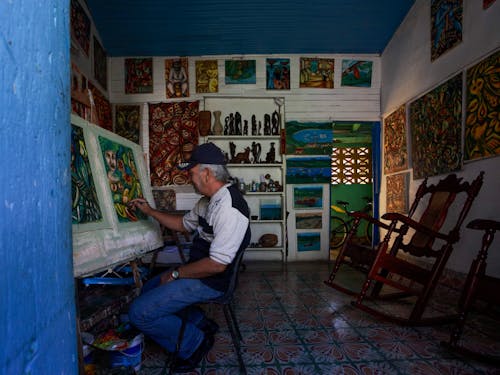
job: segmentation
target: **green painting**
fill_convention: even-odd
[[[330,155],[332,151],[333,134],[331,122],[318,123],[314,122],[309,122],[287,121],[285,125],[286,143],[286,154],[305,155]]]

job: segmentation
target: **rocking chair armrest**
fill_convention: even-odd
[[[359,211],[355,211],[353,212],[349,212],[348,215],[355,218],[359,218],[367,221],[377,226],[385,229],[389,229],[389,225],[380,221],[376,219],[370,215],[364,212]]]
[[[451,238],[450,234],[446,234],[439,232],[433,230],[433,229],[429,228],[410,218],[409,217],[399,213],[387,213],[382,216],[383,219],[388,220],[395,221],[399,221],[413,229],[419,232],[421,232],[429,236],[434,238],[438,238],[444,240],[450,240]]]
[[[493,230],[495,231],[500,230],[500,222],[498,221],[486,219],[475,219],[473,220],[467,224],[467,228],[479,230]]]

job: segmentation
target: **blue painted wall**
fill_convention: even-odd
[[[74,374],[78,372],[75,319],[74,285],[72,267],[70,186],[69,65],[69,1],[65,0],[0,1],[0,230],[0,374]]]

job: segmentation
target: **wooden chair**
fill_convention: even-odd
[[[472,183],[464,182],[454,174],[450,174],[435,185],[426,186],[422,185],[415,200],[419,201],[428,196],[428,203],[419,221],[398,213],[386,213],[381,218],[390,221],[389,228],[382,242],[378,245],[375,259],[361,290],[352,306],[374,315],[400,324],[415,325],[437,324],[447,322],[456,317],[451,315],[423,319],[423,314],[455,244],[460,239],[460,229],[482,185],[484,172],[480,173]],[[373,281],[375,281],[370,297],[386,299],[414,296],[416,300],[408,318],[399,317],[366,304],[367,294]],[[383,285],[397,289],[400,292],[381,294]],[[441,231],[445,223],[450,229],[445,232]],[[456,198],[462,195],[466,200]]]
[[[500,230],[500,221],[477,219],[470,222],[467,226],[467,228],[484,231],[481,247],[477,256],[473,261],[470,268],[459,303],[458,319],[451,333],[449,343],[441,343],[456,352],[476,359],[494,363],[500,366],[500,354],[494,357],[471,350],[461,344],[460,341],[464,328],[467,315],[471,311],[476,300],[482,300],[494,306],[498,309],[500,306],[500,293],[497,292],[500,288],[500,278],[498,278],[486,275],[487,260],[488,250],[493,241],[495,232]]]

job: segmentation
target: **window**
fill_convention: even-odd
[[[372,183],[372,152],[371,147],[350,147],[340,148],[334,147],[332,153],[332,161],[331,184],[368,184]]]

